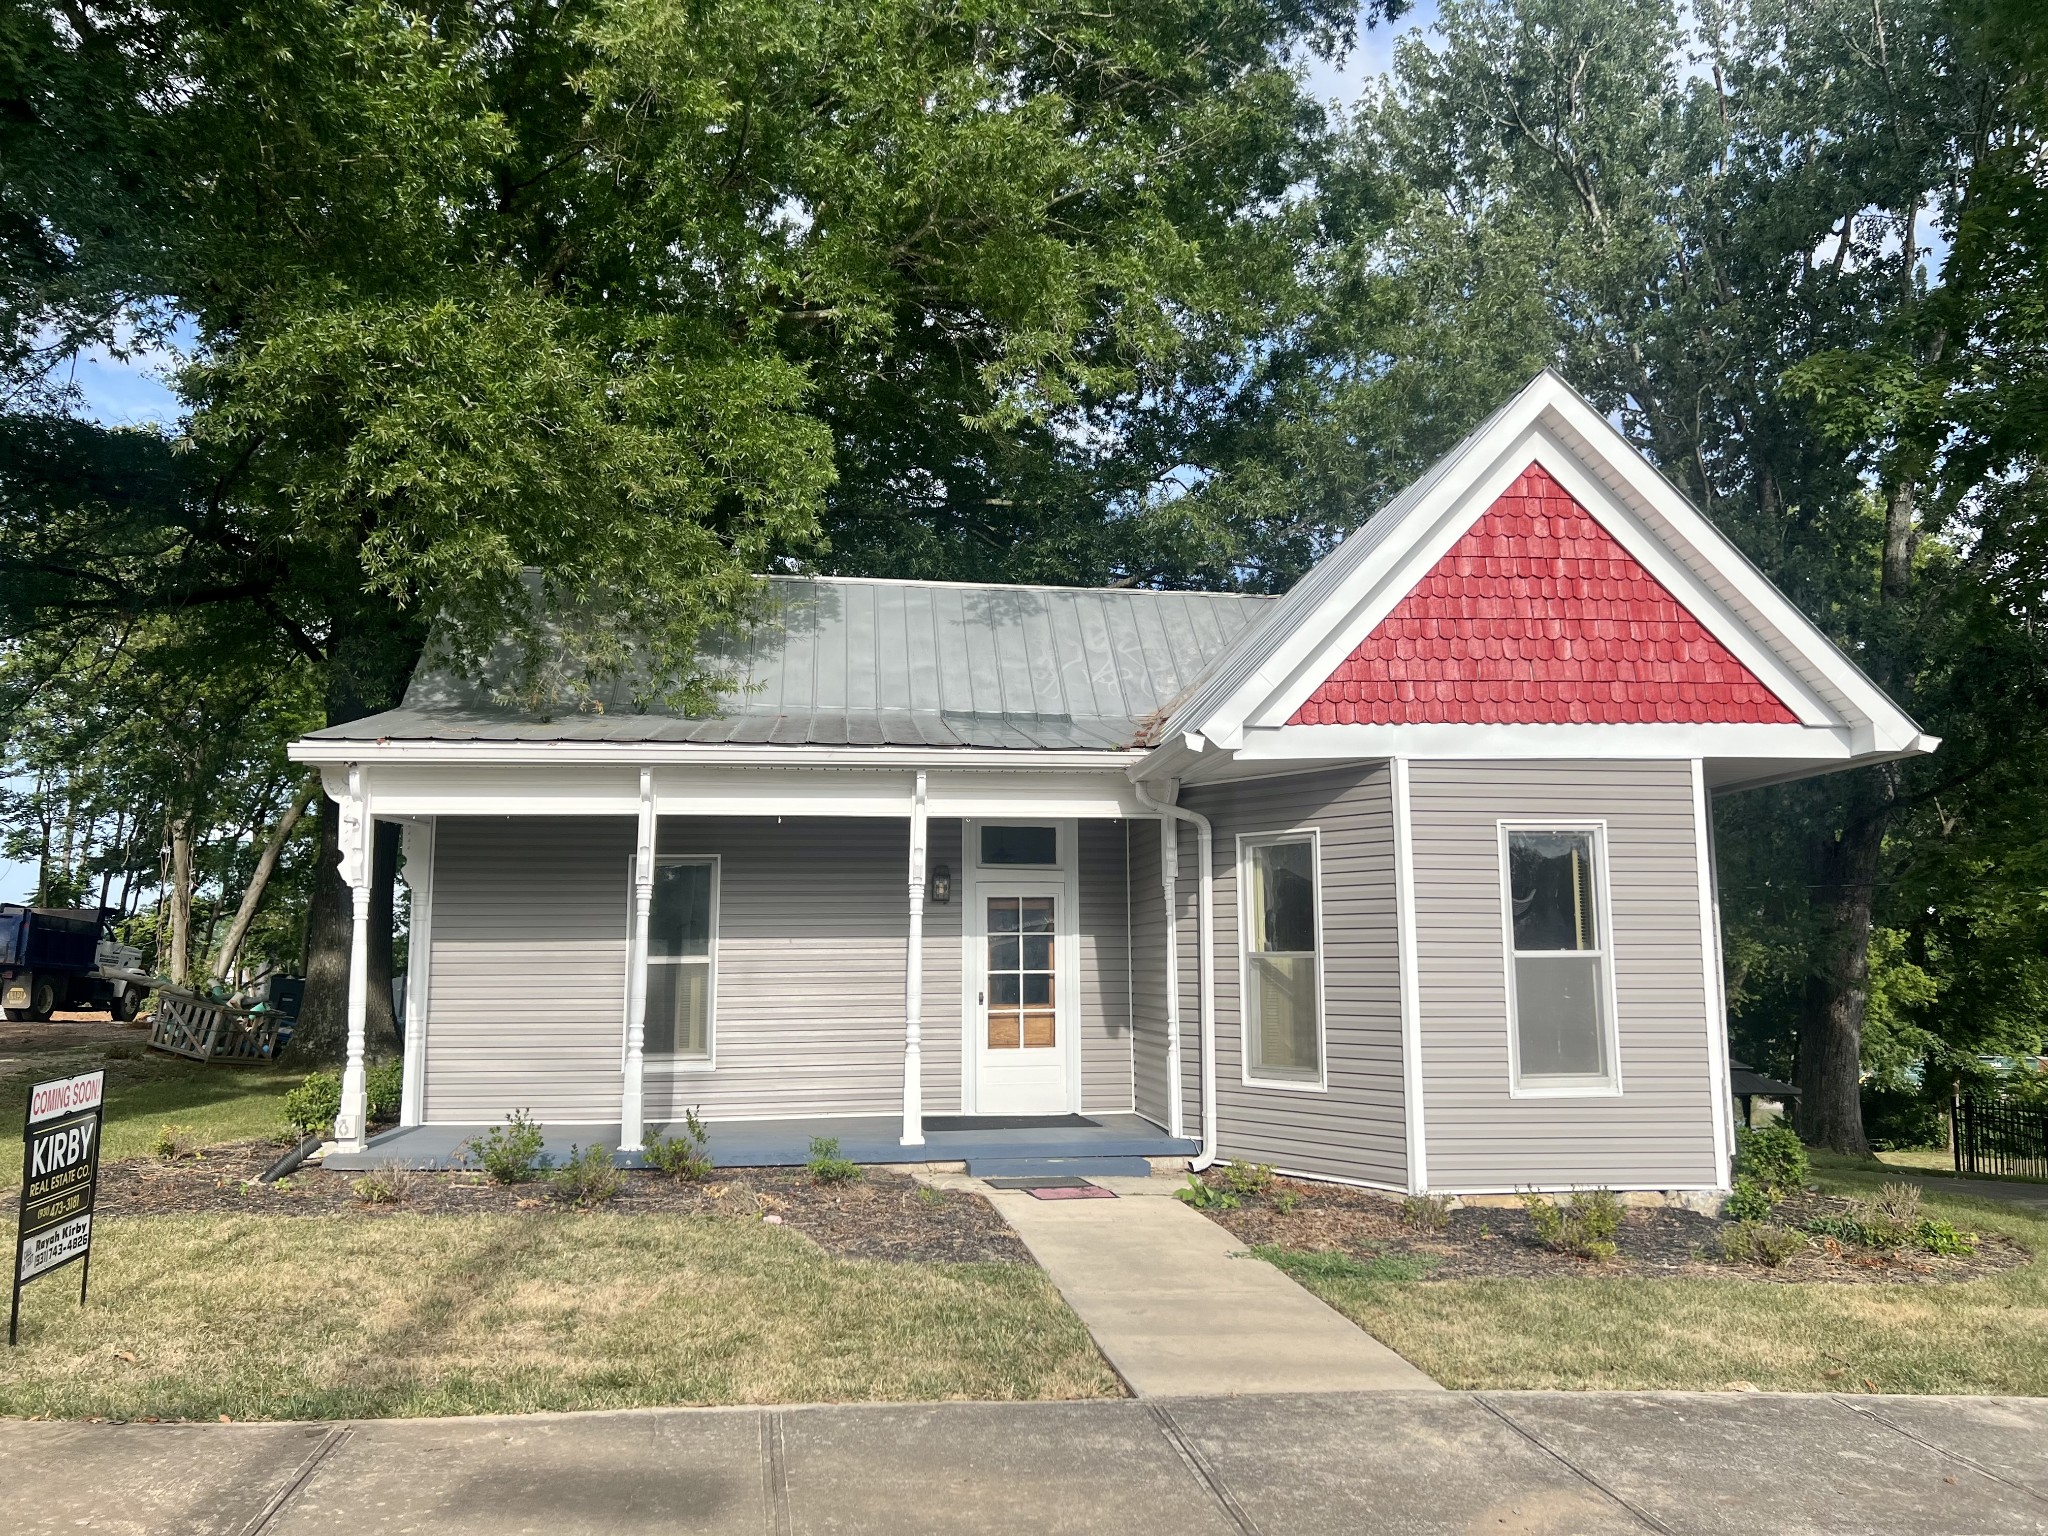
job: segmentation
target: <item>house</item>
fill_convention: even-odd
[[[297,742],[342,806],[344,871],[358,898],[351,1047],[336,1161],[434,1160],[516,1108],[557,1132],[633,1149],[696,1107],[723,1162],[798,1161],[813,1133],[864,1159],[1082,1168],[1139,1157],[1254,1159],[1292,1173],[1394,1190],[1472,1193],[1593,1186],[1695,1193],[1726,1188],[1733,1128],[1710,817],[1717,793],[1928,752],[1936,746],[1562,379],[1543,374],[1282,597],[775,577],[766,617],[712,658],[748,680],[714,719],[572,709],[546,718],[497,707],[489,681],[424,673],[399,708]],[[361,1062],[368,829],[376,818],[401,822],[413,909],[402,1127],[365,1143]]]

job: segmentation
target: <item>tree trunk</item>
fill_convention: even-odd
[[[324,795],[319,800],[320,845],[306,932],[306,995],[293,1041],[293,1053],[324,1064],[341,1060],[346,1052],[347,988],[352,931],[351,895],[339,872],[339,806]],[[415,615],[365,601],[365,608],[337,617],[328,650],[326,724],[343,725],[392,705],[401,698],[427,637]],[[373,1057],[396,1048],[390,997],[391,923],[397,865],[395,825],[389,858],[384,853],[386,833],[377,829],[372,867],[369,999],[366,1048]]]
[[[306,950],[306,994],[293,1036],[292,1055],[310,1065],[333,1065],[345,1060],[347,1048],[347,997],[353,925],[352,894],[339,873],[339,806],[324,794],[319,801],[320,847],[309,914]],[[370,904],[366,1026],[366,1053],[372,1060],[396,1053],[398,1046],[391,1001],[392,918],[400,827],[393,823],[376,823]]]
[[[1806,983],[1799,1022],[1796,1081],[1801,1091],[1793,1123],[1807,1144],[1849,1155],[1870,1155],[1860,1112],[1861,1040],[1869,993],[1869,944],[1890,801],[1889,768],[1872,772],[1882,783],[1878,794],[1857,797],[1842,833],[1819,848],[1812,873],[1812,903],[1818,910],[1821,950]]]
[[[231,974],[239,951],[252,923],[268,883],[297,824],[321,788],[316,777],[289,804],[270,835],[213,966],[213,974],[224,982]]]
[[[192,854],[189,819],[181,814],[170,823],[171,857],[170,882],[170,950],[166,974],[174,986],[185,986],[189,979],[189,955],[192,890]]]

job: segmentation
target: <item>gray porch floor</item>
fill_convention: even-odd
[[[980,1159],[1056,1159],[1190,1156],[1199,1149],[1196,1141],[1171,1137],[1151,1122],[1133,1113],[1089,1114],[1098,1126],[1045,1129],[927,1130],[922,1148],[901,1145],[901,1120],[885,1116],[831,1117],[714,1123],[708,1126],[708,1153],[719,1167],[796,1166],[807,1161],[812,1138],[836,1138],[842,1157],[868,1164],[946,1163]],[[361,1153],[329,1153],[322,1166],[337,1170],[362,1170],[395,1160],[414,1170],[462,1166],[462,1144],[482,1136],[490,1126],[436,1124],[387,1131],[372,1138]],[[558,1162],[568,1157],[571,1146],[619,1145],[618,1123],[544,1125],[546,1155]],[[645,1166],[637,1152],[618,1159],[623,1167]],[[669,1135],[681,1132],[680,1124],[651,1127]]]

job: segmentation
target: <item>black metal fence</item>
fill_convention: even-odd
[[[1951,1112],[1955,1166],[1957,1174],[1990,1174],[2048,1178],[2048,1108],[1980,1097],[1958,1096],[1952,1101]]]

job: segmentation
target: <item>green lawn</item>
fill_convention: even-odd
[[[833,1260],[793,1230],[732,1218],[549,1213],[526,1216],[345,1218],[246,1215],[111,1219],[96,1236],[90,1306],[78,1308],[74,1269],[28,1287],[21,1347],[0,1359],[0,1415],[177,1419],[382,1417],[699,1404],[882,1400],[1118,1397],[1119,1385],[1042,1272],[1022,1264],[901,1265]]]
[[[2008,1234],[2036,1252],[2034,1263],[1992,1278],[1956,1285],[1785,1284],[1737,1280],[1570,1279],[1406,1283],[1330,1273],[1333,1267],[1282,1262],[1302,1283],[1447,1386],[1457,1388],[1720,1390],[1745,1385],[1767,1390],[2048,1395],[2048,1263],[2048,1221],[2013,1206],[1947,1196],[1929,1180],[1926,1207],[1968,1229]],[[1899,1171],[1879,1164],[1815,1157],[1817,1183],[1834,1194],[1869,1194]]]
[[[35,1082],[103,1066],[108,1076],[102,1157],[107,1161],[146,1154],[166,1122],[189,1128],[197,1145],[207,1145],[269,1137],[283,1126],[283,1097],[305,1077],[307,1068],[257,1063],[242,1065],[205,1064],[142,1049],[139,1033],[135,1042],[110,1047],[37,1053],[35,1066],[0,1078],[0,1190],[19,1186],[22,1132],[29,1087]]]

